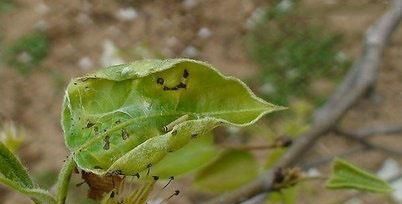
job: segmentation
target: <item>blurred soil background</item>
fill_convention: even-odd
[[[65,1],[57,0],[0,0],[0,123],[3,127],[2,139],[7,140],[6,127],[17,131],[16,138],[11,138],[21,159],[42,186],[52,186],[67,154],[59,121],[64,89],[70,79],[106,66],[147,58],[162,58],[185,57],[207,61],[224,73],[243,79],[257,94],[272,102],[291,107],[287,111],[270,116],[252,127],[240,130],[234,128],[218,130],[220,140],[247,142],[249,144],[267,143],[280,135],[294,136],[307,128],[313,109],[323,103],[328,95],[332,92],[362,48],[362,38],[366,30],[389,6],[386,0],[303,0],[295,2],[288,0],[279,1],[267,0],[230,0],[224,1],[202,0],[119,0],[115,1],[75,0]],[[398,29],[386,51],[380,72],[375,95],[358,103],[342,123],[343,127],[350,129],[388,123],[400,125],[402,118],[402,29]],[[396,199],[388,196],[367,193],[350,199],[351,191],[326,191],[323,182],[315,181],[302,184],[292,191],[292,199],[275,198],[277,203],[287,203],[294,199],[293,203],[397,203]],[[331,134],[321,139],[305,159],[307,161],[345,151],[357,144]],[[384,167],[386,161],[402,166],[402,158],[391,158],[377,151],[367,151],[348,157],[351,161],[374,172]],[[0,204],[31,203],[26,198],[0,187]],[[254,153],[262,167],[268,168],[278,151],[259,151]],[[374,138],[380,143],[398,149],[402,147],[401,135]],[[171,203],[189,203],[185,193]],[[325,175],[329,170],[328,164],[314,170]],[[85,198],[85,185],[78,190]],[[80,182],[79,176],[75,176],[74,182]],[[89,203],[82,199],[76,203]]]

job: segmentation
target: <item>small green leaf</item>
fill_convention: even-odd
[[[113,172],[131,175],[144,171],[149,165],[154,166],[167,155],[182,148],[197,136],[207,135],[214,128],[223,124],[239,126],[246,126],[252,124],[265,114],[282,109],[255,96],[245,84],[239,80],[231,77],[225,77],[208,64],[194,60],[184,59],[172,59],[168,60],[144,60],[126,64],[109,67],[92,74],[72,80],[67,88],[63,106],[62,124],[67,147],[73,152],[76,163],[81,169],[101,175]]]
[[[363,170],[351,164],[344,160],[339,159],[335,159],[332,170],[331,176],[327,182],[326,185],[327,188],[338,189],[354,189],[362,191],[385,193],[392,191],[392,189],[388,183],[380,179],[374,175]]]
[[[29,188],[33,188],[33,183],[26,170],[21,163],[13,153],[1,142],[0,143],[0,173],[6,178],[16,183],[22,187]]]
[[[245,151],[233,150],[228,150],[222,154],[218,159],[208,165],[198,172],[195,178],[195,185],[202,190],[210,192],[223,192],[233,190],[249,182],[253,179],[258,175],[258,166],[257,162],[251,153]]]
[[[0,183],[27,196],[31,197],[35,201],[43,203],[55,203],[54,199],[48,192],[41,189],[35,188],[34,184],[28,174],[28,173],[21,163],[13,153],[0,141]]]
[[[173,175],[181,175],[191,171],[196,170],[206,165],[218,156],[220,151],[214,144],[213,141],[213,136],[214,135],[210,134],[205,136],[199,136],[191,141],[187,145],[175,152],[169,154],[165,157],[158,163],[152,167],[152,173],[162,178],[167,178]]]

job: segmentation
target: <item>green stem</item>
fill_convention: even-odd
[[[73,159],[73,157],[71,154],[67,159],[58,177],[58,179],[56,185],[56,198],[57,204],[64,204],[66,199],[68,189],[71,176],[72,173],[76,165]]]
[[[42,189],[34,188],[26,188],[22,187],[14,182],[2,176],[0,176],[0,183],[8,187],[13,190],[17,191],[29,197],[34,200],[35,203],[42,203],[51,204],[55,204],[56,202],[52,195],[47,191]]]

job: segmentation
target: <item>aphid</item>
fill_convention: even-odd
[[[172,130],[174,126],[183,122],[187,120],[188,120],[189,116],[187,115],[188,114],[184,115],[180,117],[174,121],[167,125],[162,128],[163,132],[168,132]]]
[[[88,121],[86,125],[86,128],[90,128],[94,126],[96,124],[90,121]]]
[[[152,176],[155,181],[159,180],[159,177],[157,176]]]
[[[192,133],[191,136],[192,140],[193,139],[197,138],[198,134],[196,133]]]
[[[104,139],[105,143],[103,147],[104,150],[108,150],[110,147],[110,140],[109,142],[110,136],[107,135],[107,137],[106,135]]]
[[[116,125],[121,123],[120,119],[119,121],[118,119],[115,123]]]
[[[115,196],[115,192],[113,190],[110,195],[110,198],[113,198]]]
[[[170,176],[172,177],[169,177],[169,181],[168,182],[162,189],[165,189],[172,181],[173,179],[174,181],[174,176]]]
[[[102,167],[98,166],[94,166],[94,169],[102,169]]]
[[[129,135],[129,133],[124,129],[122,129],[121,132],[121,136],[123,140],[124,140],[128,139]]]
[[[164,83],[164,79],[162,78],[158,78],[157,80],[157,84],[163,85]]]
[[[180,88],[185,88],[183,89],[187,88],[187,85],[185,83],[181,82],[175,87]]]
[[[186,78],[188,78],[189,74],[188,70],[186,69],[184,69],[183,73],[183,77]]]
[[[171,90],[169,87],[165,86],[163,88],[164,91]]]

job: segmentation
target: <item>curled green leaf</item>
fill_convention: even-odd
[[[330,177],[326,184],[327,188],[338,189],[356,189],[356,190],[373,192],[382,193],[386,193],[392,191],[392,189],[388,183],[382,180],[374,175],[363,170],[344,160],[336,159],[333,164],[332,172]]]
[[[208,64],[190,59],[172,59],[168,60],[145,60],[132,63],[109,67],[92,74],[72,80],[67,88],[63,104],[62,123],[66,145],[73,153],[75,160],[79,168],[101,175],[109,173],[133,175],[146,169],[157,163],[171,152],[177,151],[187,144],[193,138],[207,134],[214,128],[220,125],[228,125],[245,126],[253,123],[265,114],[282,109],[255,96],[245,84],[236,78],[224,76]]]

